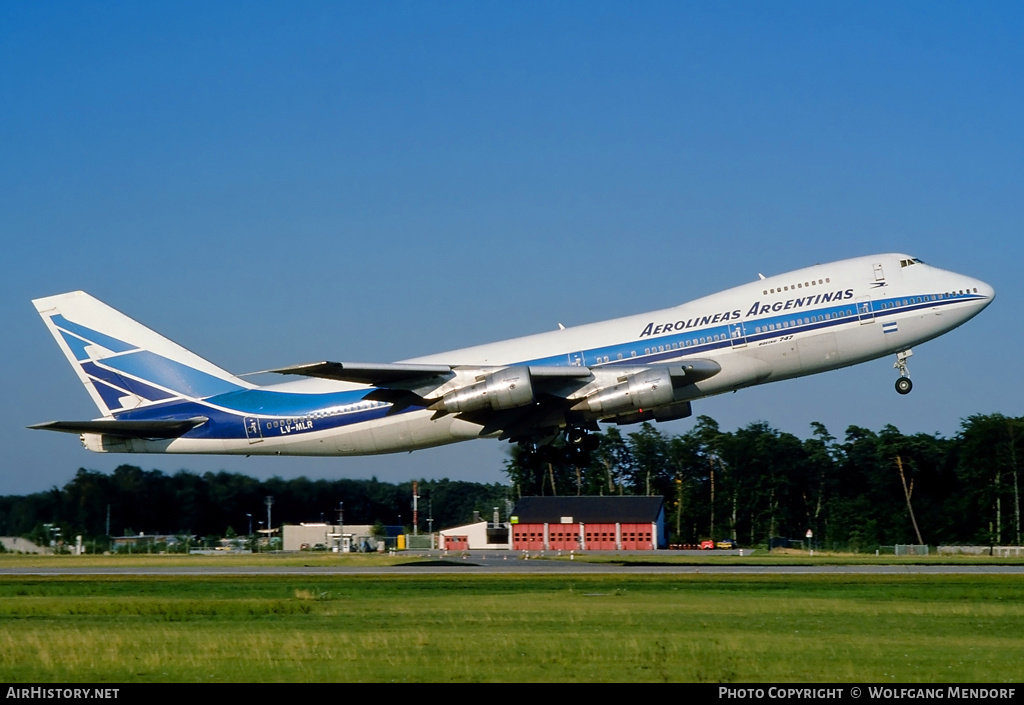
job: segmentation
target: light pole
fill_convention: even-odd
[[[272,529],[271,514],[271,507],[274,502],[273,496],[267,496],[265,499],[265,503],[267,510],[267,528],[268,548],[271,544]]]
[[[339,535],[339,553],[344,552],[345,546],[343,515],[343,502],[339,501],[338,509]]]

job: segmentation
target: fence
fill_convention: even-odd
[[[929,556],[929,547],[926,545],[898,544],[894,546],[896,556]]]
[[[951,545],[947,546],[938,546],[937,550],[940,555],[989,555],[999,557],[1024,557],[1024,546],[990,546],[968,545]]]

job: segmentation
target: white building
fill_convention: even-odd
[[[303,523],[296,525],[283,525],[283,551],[319,550],[345,553],[382,550],[384,544],[373,537],[373,527],[369,525],[352,525],[346,524],[342,526],[323,523]]]
[[[509,549],[508,534],[508,529],[503,527],[495,529],[486,521],[482,521],[440,531],[438,535],[438,548],[450,550],[488,549]]]

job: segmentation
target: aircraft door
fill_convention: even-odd
[[[257,417],[244,417],[243,423],[248,440],[250,444],[258,443],[263,441],[262,431],[260,422]]]
[[[730,337],[733,348],[741,348],[747,346],[747,339],[745,330],[745,326],[743,322],[737,322],[731,324],[729,328],[730,332]]]
[[[579,367],[584,366],[584,355],[582,351],[576,352],[569,353],[568,358],[568,362],[570,366]]]
[[[874,322],[874,314],[870,296],[864,296],[857,299],[857,313],[861,324],[866,324]]]

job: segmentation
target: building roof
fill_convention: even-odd
[[[571,522],[598,523],[642,523],[658,521],[665,499],[660,496],[600,496],[556,497],[523,497],[517,503],[512,513],[513,519],[519,523],[564,523],[566,519]]]

